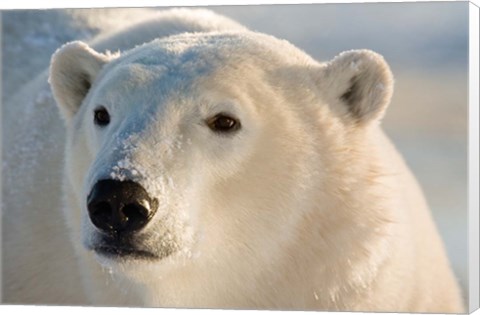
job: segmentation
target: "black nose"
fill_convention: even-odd
[[[99,229],[110,234],[135,232],[145,226],[153,216],[158,206],[158,201],[149,197],[144,188],[135,182],[129,181],[101,180],[94,185],[87,199],[87,206],[90,219],[93,224]]]

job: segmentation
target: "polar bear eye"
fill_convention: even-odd
[[[110,116],[108,112],[105,108],[105,107],[102,106],[95,109],[94,114],[94,123],[100,126],[105,126],[109,124],[110,120]]]
[[[231,117],[226,114],[224,114],[220,113],[209,119],[206,122],[208,126],[212,131],[224,133],[231,132],[238,130],[240,127],[240,122],[236,119]]]

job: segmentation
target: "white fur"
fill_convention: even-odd
[[[105,55],[80,42],[66,44],[52,58],[50,77],[53,92],[65,122],[66,132],[63,204],[71,241],[79,260],[78,275],[84,287],[77,290],[93,305],[113,305],[322,310],[437,312],[460,312],[462,308],[459,292],[440,240],[419,187],[403,161],[379,127],[379,121],[389,103],[393,87],[392,75],[383,58],[371,51],[353,51],[341,54],[329,63],[319,63],[288,43],[269,36],[248,31],[229,22],[225,31],[220,28],[160,38],[117,55]],[[173,249],[173,253],[159,260],[151,261],[106,258],[84,248],[97,241],[98,233],[86,214],[86,197],[96,181],[107,178],[136,181],[160,202],[155,216],[140,233],[142,247],[161,256]],[[213,133],[204,122],[213,116],[225,112],[239,119],[243,127],[234,134],[222,135]],[[111,113],[111,124],[101,128],[93,124],[93,110],[101,104]],[[78,102],[78,73],[88,73],[92,88],[81,91],[85,97]],[[23,291],[7,287],[8,295],[14,297]],[[29,290],[37,290],[43,285],[28,281]],[[118,33],[116,38],[128,39],[130,33]],[[71,302],[76,296],[68,296],[58,301]]]

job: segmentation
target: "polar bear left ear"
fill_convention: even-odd
[[[61,113],[64,118],[69,121],[77,111],[88,92],[96,77],[104,65],[116,57],[116,55],[98,53],[86,44],[80,41],[75,41],[64,45],[56,51],[52,57],[50,67],[49,82],[52,88],[53,94]]]
[[[358,124],[363,124],[381,119],[390,101],[393,90],[393,76],[387,64],[382,56],[372,51],[366,50],[354,50],[343,52],[325,65],[323,67],[317,82],[320,86],[322,92],[326,94],[327,101],[337,113]]]

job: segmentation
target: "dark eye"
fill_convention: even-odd
[[[217,114],[217,115],[207,120],[207,124],[212,131],[223,133],[227,133],[235,131],[239,129],[240,127],[240,122],[236,119],[231,117],[226,114]]]
[[[108,112],[105,108],[105,107],[102,106],[95,109],[94,114],[94,123],[100,126],[105,126],[109,124],[110,120],[110,116]]]

